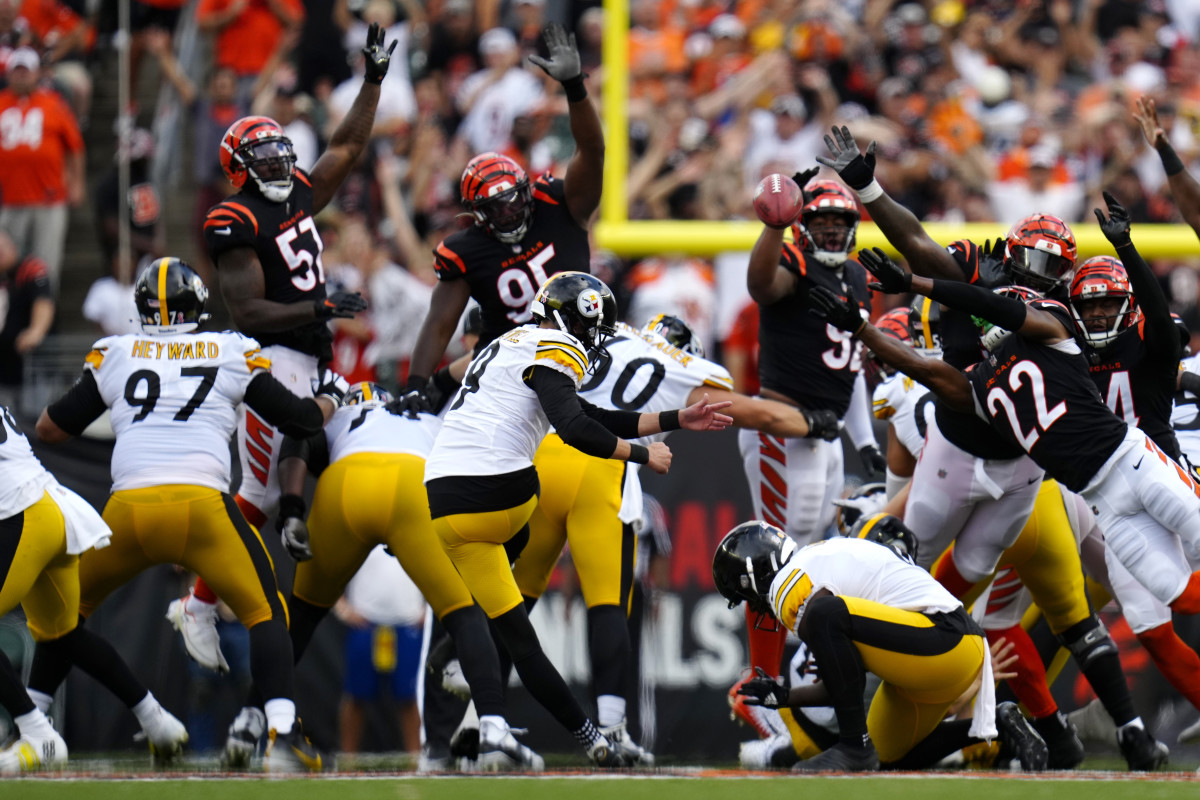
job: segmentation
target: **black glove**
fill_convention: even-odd
[[[390,57],[397,45],[398,41],[394,39],[389,48],[384,49],[384,31],[378,23],[371,23],[368,31],[367,42],[361,51],[365,58],[365,68],[364,81],[380,86],[390,67]]]
[[[810,312],[840,329],[855,334],[859,333],[866,324],[859,311],[857,303],[841,298],[825,286],[816,286],[809,292]]]
[[[833,411],[826,409],[816,409],[812,410],[800,409],[808,424],[809,432],[805,438],[818,438],[828,441],[835,441],[840,435],[839,421],[837,416]]]
[[[314,301],[314,311],[318,320],[327,320],[333,318],[353,318],[357,312],[365,311],[369,305],[359,292],[352,293],[339,291],[324,299]]]
[[[395,415],[406,415],[415,420],[420,413],[434,413],[432,405],[427,394],[428,379],[420,376],[410,375],[406,383],[403,393],[385,405],[386,410]]]
[[[276,521],[276,530],[280,533],[283,546],[290,556],[297,562],[309,560],[312,556],[308,530],[304,520],[306,505],[302,497],[295,495],[285,494],[280,497],[279,512]]]
[[[980,276],[995,274],[1004,263],[1007,240],[1003,237],[998,237],[993,241],[987,239],[979,250],[979,272]]]
[[[795,173],[792,175],[794,182],[801,188],[803,201],[806,204],[812,200],[812,196],[805,190],[805,186],[819,173],[820,167],[814,167],[807,170]]]
[[[535,54],[528,57],[530,62],[538,66],[552,78],[562,84],[582,77],[581,59],[576,44],[575,34],[567,32],[563,26],[555,22],[546,26],[542,32],[549,58],[544,58]]]
[[[776,708],[786,705],[789,693],[787,688],[771,677],[760,667],[755,667],[756,677],[746,681],[738,689],[738,695],[745,697],[745,704],[749,705]]]
[[[349,389],[349,385],[345,378],[331,369],[325,368],[318,377],[311,380],[312,389],[315,397],[326,396],[334,402],[335,406],[339,406]]]
[[[871,184],[874,179],[876,141],[871,141],[864,156],[853,137],[846,126],[832,128],[832,136],[826,135],[824,140],[833,157],[816,156],[817,162],[835,170],[845,183],[857,191],[865,188]]]
[[[858,261],[878,280],[869,284],[869,288],[889,294],[901,294],[911,291],[912,274],[906,271],[893,261],[879,248],[861,250],[858,255]]]
[[[872,444],[862,447],[859,451],[860,458],[864,466],[871,475],[880,475],[885,473],[887,468],[887,463],[886,459],[877,446]]]
[[[1107,192],[1103,192],[1103,197],[1107,205],[1109,214],[1107,220],[1101,209],[1093,209],[1097,218],[1102,232],[1116,249],[1131,244],[1130,231],[1130,218],[1127,211],[1117,199]]]

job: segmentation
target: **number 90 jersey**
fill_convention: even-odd
[[[439,281],[466,280],[470,288],[470,296],[480,304],[482,316],[482,330],[476,349],[477,353],[493,340],[505,332],[532,320],[530,304],[539,287],[551,276],[563,271],[589,271],[590,253],[587,231],[576,222],[567,209],[562,181],[546,175],[537,179],[532,186],[533,214],[527,232],[519,243],[512,245],[501,242],[477,226],[454,233],[439,243],[434,252],[434,266]]]
[[[492,342],[473,359],[466,372],[461,387],[450,402],[440,431],[426,464],[425,482],[448,476],[496,476],[532,467],[534,454],[551,427],[537,395],[524,381],[523,374],[533,366],[547,367],[568,376],[578,389],[589,368],[586,352],[578,339],[558,330],[526,325],[509,332]]]
[[[231,479],[228,443],[239,422],[237,409],[250,382],[261,371],[270,372],[270,360],[263,356],[257,342],[233,331],[166,336],[122,335],[97,340],[87,357],[84,369],[92,373],[102,399],[111,410],[116,441],[111,464],[113,491],[171,484],[197,485],[228,493]]]
[[[232,249],[246,247],[253,249],[261,265],[264,283],[264,299],[280,303],[322,300],[327,296],[322,260],[323,244],[312,215],[313,189],[307,175],[297,168],[292,192],[286,202],[276,203],[245,190],[210,208],[202,230],[210,258],[219,266],[221,255]],[[332,335],[325,322],[315,321],[287,331],[277,332],[254,332],[262,346],[279,345],[317,357],[321,361],[332,361]]]

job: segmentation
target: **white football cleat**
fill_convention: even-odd
[[[266,719],[263,711],[255,707],[243,707],[228,728],[226,743],[221,756],[221,763],[225,768],[233,770],[244,770],[249,768],[251,760],[256,754],[259,740],[266,730]]]
[[[475,768],[480,771],[491,772],[514,770],[540,772],[544,770],[544,761],[542,757],[516,740],[514,733],[524,733],[523,729],[515,731],[506,724],[498,725],[491,719],[485,719],[480,722],[479,737],[479,755],[475,762]]]
[[[57,732],[51,728],[44,734],[23,734],[8,747],[0,751],[0,774],[15,774],[42,769],[65,763],[68,751],[65,742]]]
[[[189,737],[186,728],[182,722],[160,705],[150,720],[142,724],[142,732],[149,744],[154,763],[160,765],[171,762],[182,754],[183,745],[187,743]]]
[[[654,767],[654,756],[645,749],[632,740],[627,731],[625,719],[613,726],[601,728],[598,731],[608,739],[613,749],[620,758],[624,766],[631,767]]]
[[[1198,720],[1182,730],[1178,735],[1177,742],[1181,744],[1188,744],[1200,741],[1200,720]]]
[[[471,696],[470,687],[463,673],[459,659],[455,658],[448,661],[442,672],[442,688],[464,700],[469,700]]]
[[[779,768],[790,768],[800,759],[795,754],[790,735],[786,734],[774,734],[769,737],[740,742],[739,750],[739,762],[743,768],[761,770]]]
[[[216,626],[218,616],[216,605],[199,601],[193,595],[189,594],[170,603],[166,616],[174,628],[182,634],[186,650],[190,657],[202,666],[222,674],[227,674],[230,670],[229,664],[221,651],[219,636]]]

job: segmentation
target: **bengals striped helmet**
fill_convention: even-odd
[[[250,177],[266,199],[276,203],[285,201],[291,193],[296,159],[292,143],[278,123],[266,116],[247,116],[234,122],[222,138],[220,150],[220,163],[227,178],[238,189],[242,189]]]
[[[833,180],[818,180],[804,186],[805,203],[800,214],[798,226],[803,238],[813,250],[816,259],[827,266],[835,268],[840,267],[847,259],[856,246],[856,232],[861,216],[856,200],[846,188]],[[819,218],[823,220],[819,223],[815,221]]]
[[[1078,329],[1094,348],[1103,349],[1113,342],[1119,334],[1133,323],[1136,317],[1135,300],[1126,269],[1118,259],[1110,256],[1099,256],[1086,260],[1076,272],[1070,286],[1070,307]]]
[[[912,338],[910,334],[908,320],[909,308],[898,308],[887,312],[879,317],[873,324],[882,333],[908,346],[912,346]],[[864,349],[863,356],[865,363],[865,377],[870,383],[880,374],[887,376],[894,374],[895,370],[877,357],[874,352],[869,349]]]
[[[1039,213],[1031,215],[1015,223],[1007,233],[1004,266],[1012,283],[1024,286],[1046,294],[1065,282],[1074,266],[1077,254],[1075,237],[1065,222],[1057,216]]]
[[[494,152],[477,155],[467,165],[459,182],[463,205],[475,216],[476,223],[501,242],[514,245],[524,237],[533,216],[532,194],[528,177],[524,169],[511,158]]]

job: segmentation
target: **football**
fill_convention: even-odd
[[[776,173],[767,176],[758,185],[755,192],[753,203],[758,218],[769,227],[780,229],[786,228],[792,224],[801,211],[803,202],[801,189],[791,177]]]

